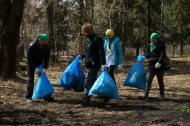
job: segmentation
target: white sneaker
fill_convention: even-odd
[[[158,99],[160,100],[164,100],[165,99],[165,95],[160,95]]]

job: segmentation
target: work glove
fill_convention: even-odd
[[[80,55],[79,54],[76,58],[78,62],[82,62],[82,59]]]
[[[38,67],[36,69],[35,67],[35,72],[39,77],[41,73]]]
[[[106,65],[101,65],[102,69],[105,69],[106,67]]]
[[[122,70],[123,69],[123,65],[121,64],[119,65],[118,66],[118,70]]]
[[[155,68],[159,69],[161,65],[160,63],[156,63]]]
[[[44,68],[43,67],[42,74],[46,74],[46,69]]]
[[[146,57],[142,55],[139,55],[137,58],[138,61],[146,60]]]

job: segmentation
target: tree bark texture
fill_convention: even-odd
[[[147,48],[150,42],[151,28],[151,16],[150,18],[151,9],[150,11],[151,5],[151,0],[148,0],[148,10],[147,23],[147,42],[146,46]]]
[[[53,55],[51,55],[51,58],[54,62],[56,58],[56,53],[55,55],[56,49],[56,45],[54,39],[54,34],[53,19],[54,6],[54,2],[51,0],[49,0],[47,4],[47,9],[46,7],[47,15],[48,24],[49,34],[48,32],[49,36],[49,42],[51,49],[53,53]]]
[[[16,73],[16,49],[19,39],[19,35],[20,27],[22,20],[23,15],[24,5],[25,0],[1,0],[2,4],[3,17],[2,18],[3,23],[1,31],[2,36],[1,37],[2,55],[2,75],[3,79],[9,79],[15,77]]]

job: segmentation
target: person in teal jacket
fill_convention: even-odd
[[[104,46],[106,61],[106,67],[107,71],[115,83],[116,83],[114,76],[114,72],[115,68],[118,69],[118,65],[122,64],[123,59],[123,55],[121,46],[120,39],[116,36],[114,35],[114,31],[111,29],[107,29],[106,34],[106,38],[104,42]],[[107,98],[109,102],[109,100],[111,99]],[[104,99],[105,101],[105,98]]]

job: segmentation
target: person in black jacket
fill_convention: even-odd
[[[39,65],[43,65],[43,68],[42,73],[46,73],[46,69],[47,70],[50,57],[50,47],[48,43],[48,36],[45,34],[40,34],[34,42],[30,43],[29,48],[28,46],[27,59],[28,79],[27,90],[26,99],[27,97],[27,102],[31,102],[32,100],[33,91],[34,83],[34,73],[35,73],[39,76],[42,74],[38,68]]]
[[[105,54],[103,46],[104,41],[103,40],[101,37],[95,34],[94,30],[92,25],[88,23],[85,23],[82,27],[81,29],[83,36],[87,38],[87,43],[85,53],[81,55],[81,58],[85,58],[85,66],[87,69],[87,74],[85,79],[84,90],[84,96],[82,101],[82,105],[84,106],[88,104],[90,101],[91,96],[88,96],[88,93],[91,88],[96,80],[98,71],[101,67],[104,68],[106,67]]]
[[[158,84],[159,82],[160,93],[159,100],[164,100],[165,96],[164,91],[164,85],[163,78],[165,69],[165,65],[163,63],[164,59],[166,56],[165,48],[165,44],[164,41],[161,40],[159,35],[156,33],[152,33],[150,37],[151,42],[148,47],[147,50],[146,54],[144,55],[144,59],[148,58],[150,59],[149,62],[147,77],[146,82],[145,92],[144,96],[139,96],[140,99],[144,100],[148,100],[149,92],[151,88],[152,82],[155,75],[157,76]]]

